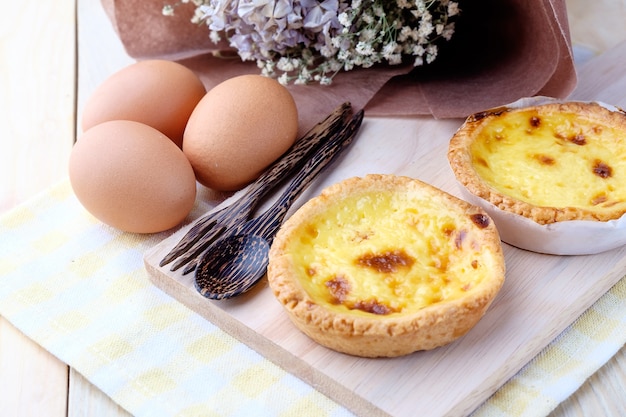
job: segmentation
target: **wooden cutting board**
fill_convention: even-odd
[[[626,247],[591,256],[556,256],[537,254],[504,245],[507,273],[505,284],[485,316],[466,336],[447,346],[394,359],[364,359],[337,353],[315,344],[295,328],[271,293],[265,279],[251,292],[239,298],[225,301],[210,301],[199,295],[193,286],[193,274],[185,275],[158,267],[158,263],[188,228],[183,228],[145,254],[145,264],[155,285],[280,366],[297,376],[358,415],[405,417],[419,415],[440,416],[469,414],[526,364],[622,277],[626,272]],[[302,195],[294,209],[329,185],[345,178],[373,173],[391,173],[421,179],[455,195],[461,196],[446,158],[448,140],[463,121],[425,118],[366,119],[351,148]],[[598,100],[626,108],[626,44],[622,44],[586,65],[579,74],[579,88],[571,95],[573,99]]]

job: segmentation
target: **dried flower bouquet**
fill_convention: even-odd
[[[276,78],[283,84],[305,84],[317,82],[323,85],[331,84],[334,76],[341,71],[349,71],[357,67],[368,68],[378,64],[398,65],[410,59],[416,67],[435,61],[438,53],[438,43],[452,39],[455,28],[454,18],[460,14],[458,2],[449,0],[351,0],[347,1],[333,0],[318,1],[308,0],[192,0],[196,8],[190,21],[208,26],[210,39],[216,44],[225,39],[244,61],[255,61],[264,75]],[[163,8],[163,15],[173,15],[176,5],[168,5]],[[180,4],[192,1],[184,0]]]

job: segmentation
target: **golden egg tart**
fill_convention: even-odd
[[[467,200],[484,208],[495,221],[503,241],[522,248],[543,253],[571,255],[597,253],[626,244],[626,236],[624,215],[626,211],[626,115],[622,110],[598,103],[588,102],[559,102],[545,98],[539,98],[532,100],[523,100],[512,105],[477,113],[469,117],[451,139],[448,154],[450,165],[458,181],[465,188]]]
[[[308,201],[287,220],[277,234],[269,254],[268,281],[274,294],[298,329],[320,344],[336,351],[363,357],[395,357],[448,344],[468,332],[483,316],[504,282],[505,264],[498,231],[485,211],[416,179],[392,175],[369,175],[350,178],[324,189],[320,195]]]

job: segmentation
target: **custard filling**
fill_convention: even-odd
[[[479,285],[491,272],[496,261],[491,252],[482,248],[479,231],[490,223],[489,218],[483,215],[463,213],[438,196],[415,193],[393,193],[368,191],[353,195],[337,203],[328,206],[324,211],[311,218],[294,232],[298,239],[291,239],[287,252],[292,256],[299,282],[314,300],[330,309],[360,315],[389,315],[413,312],[434,304],[460,298]]]
[[[502,112],[492,117],[484,126],[470,148],[472,163],[478,175],[489,185],[503,194],[537,206],[558,207],[592,208],[599,211],[626,204],[626,139],[622,131],[573,112],[543,113],[535,109]]]

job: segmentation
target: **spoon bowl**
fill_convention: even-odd
[[[210,251],[196,271],[196,278],[195,282],[196,288],[206,298],[218,300],[237,296],[251,288],[266,274],[270,244],[266,239],[258,235],[245,234],[226,237],[215,243],[220,251]],[[229,258],[229,262],[223,261]]]

